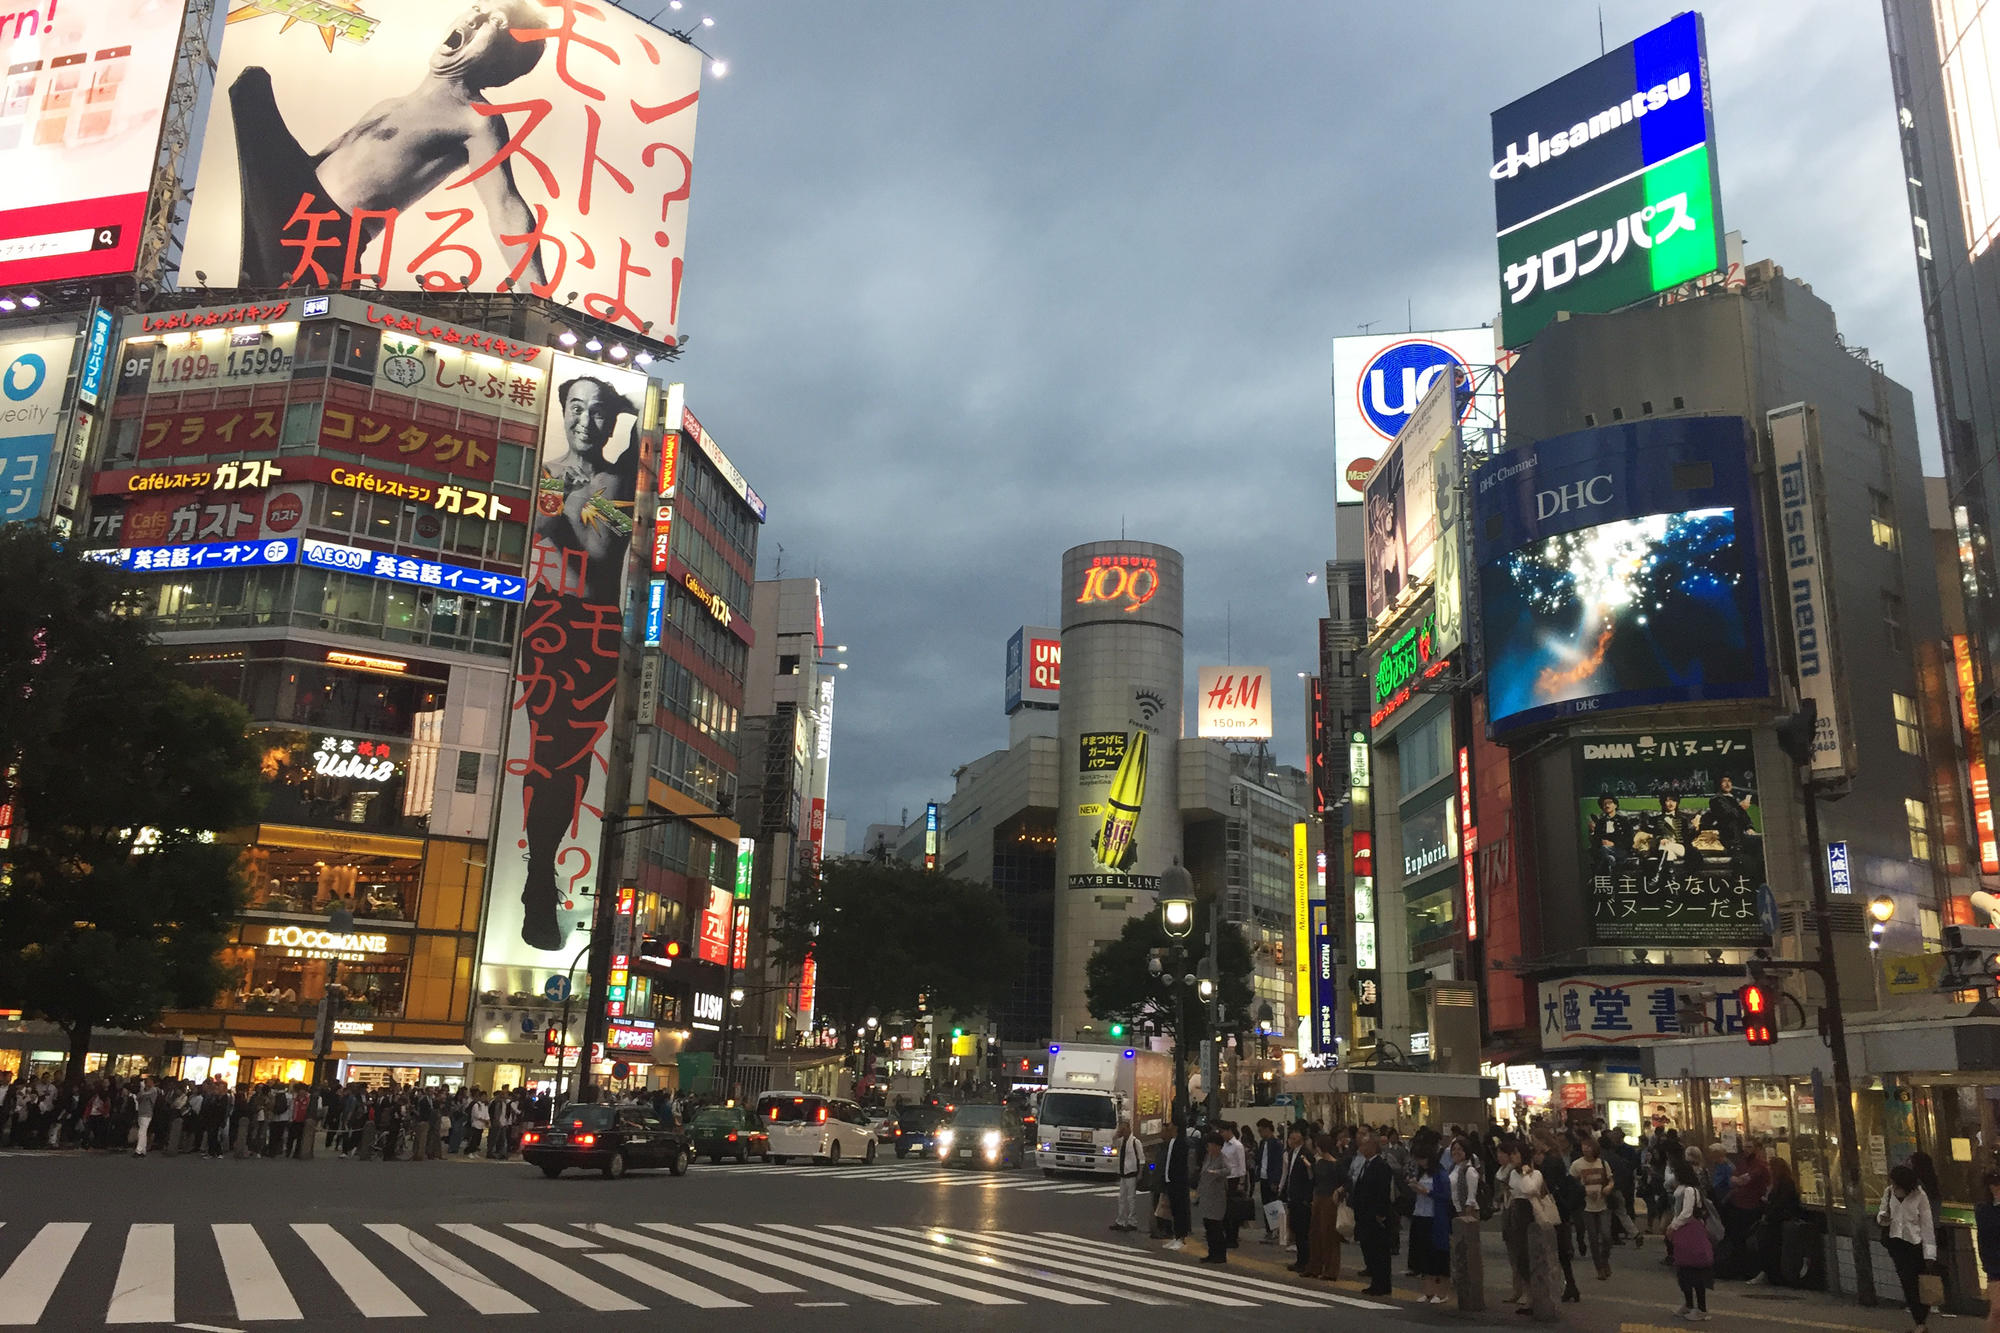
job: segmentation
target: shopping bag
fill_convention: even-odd
[[[1926,1305],[1939,1306],[1944,1302],[1944,1286],[1941,1274],[1925,1272],[1919,1275],[1917,1289],[1919,1302]]]
[[[1339,1205],[1336,1216],[1336,1229],[1343,1240],[1352,1241],[1354,1237],[1356,1221],[1354,1212],[1349,1204],[1343,1200]]]
[[[1274,1200],[1263,1204],[1263,1215],[1267,1230],[1274,1232],[1279,1231],[1285,1215],[1285,1205],[1280,1201]]]
[[[1157,1199],[1153,1214],[1154,1218],[1164,1221],[1171,1221],[1173,1215],[1171,1206],[1166,1196],[1163,1192]]]

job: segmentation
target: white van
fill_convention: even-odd
[[[755,1112],[769,1138],[768,1160],[777,1164],[799,1156],[838,1165],[843,1159],[873,1163],[878,1143],[869,1118],[855,1102],[796,1090],[776,1090],[760,1095]]]

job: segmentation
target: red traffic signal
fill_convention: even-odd
[[[1746,1041],[1753,1046],[1772,1046],[1777,1041],[1772,992],[1764,983],[1751,982],[1738,989],[1738,998]]]
[[[561,1050],[561,1035],[557,1026],[551,1023],[545,1030],[545,1056],[557,1056]]]

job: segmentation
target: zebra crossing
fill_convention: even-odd
[[[758,1174],[777,1176],[799,1176],[833,1180],[886,1181],[947,1187],[975,1187],[1031,1193],[1117,1197],[1116,1184],[1073,1177],[1045,1178],[1026,1169],[1005,1173],[975,1170],[948,1170],[929,1162],[894,1166],[852,1167],[841,1165],[771,1165],[751,1169]]]
[[[171,1324],[218,1327],[218,1321],[259,1322],[379,1318],[538,1316],[560,1311],[627,1313],[677,1306],[720,1312],[791,1306],[1156,1306],[1391,1310],[1381,1302],[1232,1272],[1204,1270],[1126,1245],[1046,1231],[1001,1234],[946,1227],[767,1223],[622,1221],[569,1223],[268,1223],[0,1224],[0,1255],[13,1254],[0,1273],[0,1326]]]

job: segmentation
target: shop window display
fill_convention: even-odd
[[[253,910],[323,916],[337,903],[351,912],[357,920],[414,920],[421,875],[421,862],[384,856],[352,856],[309,849],[253,846],[244,850],[244,872],[250,888],[248,907]]]
[[[265,945],[243,944],[224,950],[223,962],[235,981],[219,1007],[246,1012],[291,1016],[315,1016],[327,982],[325,960],[291,956],[286,950]],[[336,961],[334,971],[340,1018],[377,1019],[402,1017],[409,964],[408,954],[369,955],[359,962]]]
[[[428,825],[428,801],[416,803],[425,813],[410,813],[404,798],[408,774],[409,745],[404,743],[268,727],[252,734],[260,746],[267,797],[264,818],[269,822],[324,827],[356,827],[380,832],[418,834]]]

